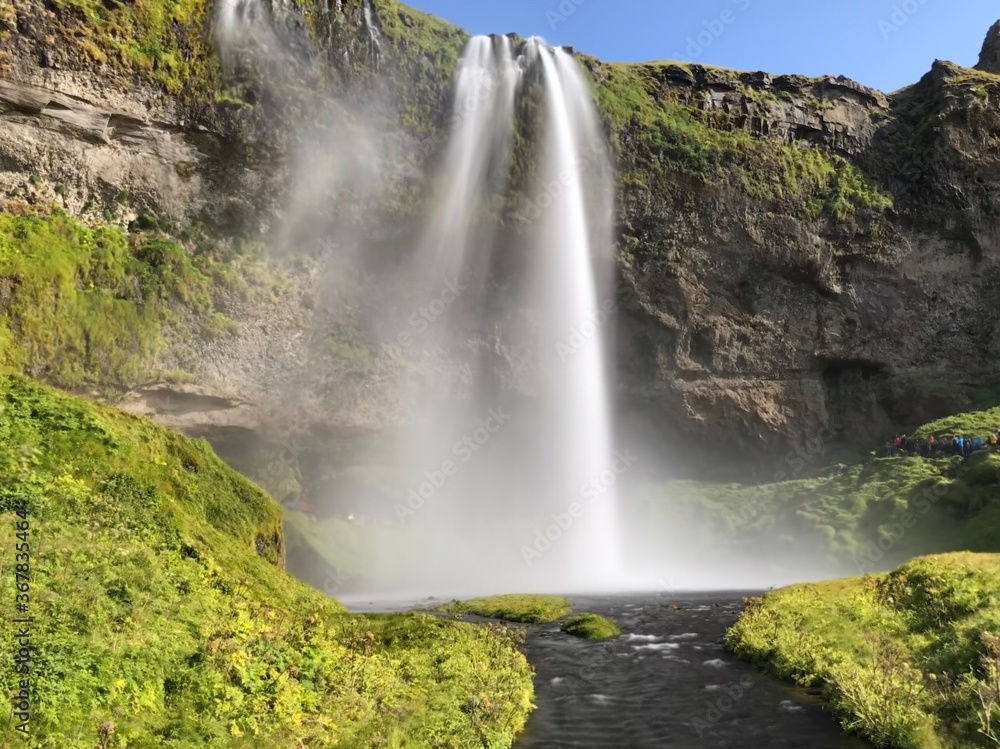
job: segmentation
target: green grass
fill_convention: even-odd
[[[640,189],[651,189],[667,196],[677,192],[677,178],[694,179],[706,185],[728,184],[752,198],[770,203],[780,210],[806,218],[828,217],[841,222],[864,208],[880,212],[892,206],[890,195],[855,165],[823,147],[786,143],[777,138],[754,136],[737,125],[729,115],[719,112],[707,113],[679,101],[659,80],[662,70],[673,63],[635,64],[599,64],[589,59],[590,66],[596,69],[595,96],[616,134],[628,131],[633,144],[624,155],[623,181]]]
[[[1000,121],[994,107],[987,106],[987,97],[1000,98],[1000,76],[940,61],[921,81],[892,93],[890,110],[884,116],[889,126],[883,129],[884,139],[880,148],[868,150],[865,168],[884,179],[892,179],[901,174],[911,174],[906,178],[908,198],[898,208],[923,223],[938,226],[949,221],[962,206],[977,199],[978,195],[953,196],[942,184],[956,179],[956,168],[961,178],[974,182],[975,172],[969,172],[947,132],[949,128],[963,132],[963,137],[987,143]]]
[[[201,331],[203,336],[209,339],[220,339],[238,334],[240,330],[240,326],[239,322],[222,313],[216,312],[212,312],[203,323]]]
[[[157,359],[164,350],[166,332],[172,328],[197,329],[204,338],[216,338],[238,332],[238,323],[214,311],[215,295],[226,290],[250,294],[240,258],[218,255],[195,240],[186,245],[159,233],[128,233],[111,226],[87,226],[58,209],[17,208],[0,214],[0,364],[66,388],[95,387],[103,391],[121,392],[148,378],[157,368]]]
[[[51,212],[0,213],[0,290],[6,298],[0,308],[0,340],[9,341],[0,351],[0,364],[14,367],[64,386],[95,384],[124,388],[142,378],[159,353],[163,323],[175,303],[201,311],[210,307],[209,280],[194,266],[182,247],[166,240],[142,235],[130,236],[112,227],[89,228],[56,209]]]
[[[1000,552],[1000,449],[982,449],[964,460],[961,456],[871,458],[849,465],[828,466],[834,453],[830,445],[808,445],[804,450],[790,451],[776,467],[772,483],[748,484],[681,481],[649,486],[621,499],[624,515],[637,529],[634,545],[659,546],[673,542],[671,528],[690,528],[689,540],[709,549],[720,545],[752,558],[779,557],[822,561],[825,569],[856,569],[860,572],[891,568],[914,556],[951,551]],[[985,436],[1000,426],[1000,407],[958,414],[917,427],[910,435],[920,440],[957,434]],[[982,400],[990,403],[992,389],[979,393]]]
[[[966,436],[983,437],[995,432],[1000,428],[1000,406],[984,410],[968,412],[947,417],[921,426],[912,434],[915,439],[925,439],[933,434],[936,438],[959,435]]]
[[[453,602],[440,607],[439,610],[459,614],[470,614],[503,621],[535,624],[551,622],[568,615],[571,609],[568,600],[562,596],[525,594],[508,594]]]
[[[828,569],[856,569],[860,572],[891,567],[915,555],[963,549],[987,552],[1000,551],[1000,454],[984,450],[963,463],[960,457],[929,460],[917,457],[877,459],[844,468],[839,475],[785,481],[762,485],[716,484],[701,482],[678,482],[648,487],[637,496],[624,498],[624,510],[638,529],[635,543],[657,548],[669,543],[673,527],[691,528],[690,538],[706,548],[722,547],[756,558],[799,558],[821,563]]]
[[[351,523],[336,519],[318,519],[301,512],[287,510],[285,514],[286,527],[292,529],[298,536],[294,542],[305,544],[322,558],[325,564],[342,576],[351,578],[364,575],[372,568],[371,547],[366,543],[372,531]]]
[[[581,614],[568,619],[561,625],[561,631],[570,635],[593,641],[600,641],[617,637],[622,633],[619,627],[615,622],[602,616],[594,614]]]
[[[52,15],[46,18],[47,30],[71,56],[74,66],[99,69],[106,75],[116,71],[143,78],[171,94],[184,94],[202,101],[248,107],[238,94],[223,89],[222,75],[211,31],[215,4],[204,0],[137,0],[125,3],[96,0],[54,0],[50,5]],[[435,104],[440,87],[449,85],[458,50],[467,35],[458,28],[392,0],[373,0],[373,7],[383,26],[387,61],[398,81],[393,92],[405,94],[406,106],[403,116],[427,122],[426,108]],[[339,49],[363,49],[363,34],[337,27],[331,30],[325,5],[295,0],[315,48],[328,43]],[[360,17],[362,0],[343,0],[342,9],[349,18]],[[358,59],[352,73],[366,75],[366,61]],[[328,66],[326,74],[335,78],[341,73]],[[323,65],[325,55],[317,55]]]
[[[8,530],[10,543],[0,546],[0,598],[15,603],[15,536],[18,510],[26,511],[30,552],[32,747],[80,749],[102,746],[168,747],[409,746],[509,746],[532,706],[531,672],[512,634],[502,627],[479,627],[422,614],[369,617],[347,615],[337,602],[292,579],[280,569],[284,554],[280,508],[262,491],[224,465],[204,441],[185,439],[144,419],[57,393],[18,375],[0,373],[0,523]],[[14,653],[17,630],[9,615],[0,620],[0,647]],[[0,689],[14,695],[20,677],[9,667],[0,674]],[[12,741],[13,721],[9,710],[0,717],[0,736]]]
[[[176,94],[188,87],[204,84],[214,70],[213,42],[209,33],[211,3],[201,0],[138,0],[122,3],[106,3],[99,0],[54,0],[50,5],[53,15],[49,18],[50,30],[58,35],[58,43],[74,51],[80,64],[101,67],[112,66],[136,74],[162,86],[166,91]]]
[[[831,708],[846,730],[868,737],[876,746],[903,749],[936,749],[940,747],[1000,747],[1000,555],[951,554],[914,559],[889,574],[785,588],[751,600],[735,626],[727,633],[727,646],[740,656],[760,664],[779,676],[809,686],[821,686]]]

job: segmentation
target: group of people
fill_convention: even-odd
[[[1000,442],[1000,428],[986,437],[959,436],[944,436],[937,438],[932,435],[925,440],[917,440],[909,438],[906,434],[897,434],[893,440],[886,442],[882,449],[882,456],[889,457],[899,454],[911,454],[929,457],[934,456],[955,455],[968,456],[978,450],[990,447],[996,447]]]

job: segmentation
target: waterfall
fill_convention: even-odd
[[[364,0],[363,5],[363,14],[365,25],[369,40],[369,61],[374,69],[378,71],[382,53],[381,42],[381,34],[374,20],[374,16],[370,0]]]
[[[470,40],[459,62],[455,85],[455,101],[443,173],[446,180],[443,194],[430,218],[425,236],[417,255],[418,260],[435,278],[457,278],[465,267],[472,229],[481,209],[479,198],[490,182],[490,167],[498,165],[501,172],[505,166],[510,147],[515,96],[521,77],[521,70],[513,55],[511,39],[504,37],[477,36]]]
[[[398,459],[412,478],[394,506],[403,529],[379,545],[380,568],[373,574],[398,595],[416,590],[452,595],[464,593],[601,589],[615,585],[617,570],[614,460],[604,341],[615,299],[605,287],[611,273],[613,176],[589,88],[572,55],[532,38],[517,57],[510,38],[479,36],[468,41],[455,75],[452,125],[441,165],[442,191],[428,217],[404,284],[417,299],[406,304],[436,313],[422,321],[421,349],[436,365],[463,360],[460,351],[481,348],[487,320],[497,331],[494,345],[530,361],[530,392],[510,393],[481,385],[493,376],[488,364],[468,364],[467,382],[435,381],[420,393],[416,430],[398,443]],[[531,206],[521,231],[499,237],[485,216],[490,200],[506,191],[517,101],[528,73],[542,86],[542,130],[527,147],[536,170],[526,198]],[[526,259],[514,298],[497,299],[498,287],[483,277],[491,257],[509,252]],[[448,284],[458,284],[462,295],[443,304],[437,293]],[[509,311],[498,320],[490,316],[498,306]]]
[[[373,241],[372,264],[381,287],[353,291],[376,302],[356,311],[387,353],[398,354],[401,410],[409,419],[360,463],[389,468],[378,491],[387,499],[379,510],[393,517],[392,527],[361,534],[371,562],[364,576],[384,595],[583,591],[613,588],[617,581],[615,482],[621,466],[613,451],[606,339],[616,306],[608,285],[613,267],[613,173],[587,80],[571,54],[533,38],[518,51],[508,36],[476,36],[464,48],[453,83],[453,112],[445,143],[430,139],[414,144],[438,166],[431,203],[413,237],[392,256]],[[379,136],[355,137],[349,124],[358,111],[342,113],[328,95],[312,95],[322,80],[299,19],[288,0],[231,0],[220,7],[216,25],[224,53],[270,63],[272,107],[291,100],[327,128],[302,128],[281,244],[301,246],[329,220],[339,196],[366,182],[379,158],[366,150]],[[371,4],[364,0],[364,22],[374,63],[382,44]],[[365,513],[362,500],[338,495],[334,502]],[[505,221],[515,204],[522,206],[514,221]]]
[[[577,64],[569,53],[532,41],[532,54],[542,66],[548,121],[540,183],[552,199],[537,220],[540,229],[536,251],[542,258],[539,283],[545,301],[543,335],[545,358],[552,380],[546,403],[552,426],[549,439],[559,448],[553,451],[552,497],[561,496],[559,513],[577,502],[583,511],[563,540],[562,555],[567,564],[567,576],[574,584],[599,586],[613,582],[618,563],[611,419],[604,342],[615,300],[594,265],[602,254],[606,261],[613,243],[610,169],[591,96]]]

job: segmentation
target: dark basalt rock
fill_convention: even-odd
[[[990,29],[985,40],[976,68],[988,72],[1000,74],[1000,19]]]

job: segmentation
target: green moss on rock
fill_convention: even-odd
[[[966,436],[982,437],[996,432],[1000,427],[1000,406],[988,409],[958,414],[940,419],[921,426],[913,434],[914,439],[925,439],[933,434],[936,438],[961,435]]]
[[[758,484],[681,481],[649,486],[642,492],[623,499],[624,509],[648,536],[645,543],[666,544],[670,528],[681,524],[699,534],[708,548],[721,542],[750,556],[777,553],[804,555],[842,569],[846,562],[862,570],[887,568],[918,555],[953,551],[1000,552],[1000,450],[988,446],[966,458],[955,455],[877,457],[874,450],[864,461],[830,466],[818,460],[809,467],[810,455],[790,451],[774,478],[799,475],[804,477]],[[1000,407],[954,415],[918,427],[910,434],[913,439],[959,435],[984,437],[1000,427]]]
[[[828,467],[817,476],[757,485],[683,481],[648,487],[642,492],[623,499],[623,511],[642,530],[636,534],[636,543],[652,549],[671,543],[671,528],[689,527],[705,548],[722,547],[755,559],[807,558],[827,569],[856,569],[861,572],[888,568],[917,555],[953,551],[1000,552],[1000,451],[986,448],[965,459],[960,456],[870,458],[857,464]],[[922,426],[915,432],[916,438],[957,434],[982,436],[996,428],[1000,409],[961,414]],[[793,452],[783,467],[788,473],[806,475],[806,460]]]
[[[622,172],[627,186],[669,195],[676,191],[680,181],[694,179],[706,185],[726,185],[789,214],[809,219],[828,217],[840,222],[863,210],[884,211],[893,205],[890,196],[851,162],[824,147],[786,142],[777,138],[755,136],[737,124],[733,116],[719,111],[707,112],[683,102],[663,84],[664,74],[692,78],[691,68],[672,63],[630,64],[602,64],[584,57],[595,74],[595,97],[619,142],[624,140]],[[735,78],[733,71],[721,71],[721,78]]]
[[[531,708],[531,672],[511,633],[500,627],[479,627],[425,615],[350,616],[340,605],[282,572],[281,509],[262,491],[224,465],[205,442],[183,438],[141,418],[65,396],[17,375],[0,374],[0,522],[13,533],[17,522],[27,522],[30,566],[32,745],[87,749],[115,740],[115,745],[199,747],[378,746],[510,746]],[[16,651],[17,627],[9,616],[0,621],[0,644],[9,654]],[[15,694],[20,676],[10,667],[0,674],[0,689]],[[16,579],[11,573],[0,577],[0,594],[14,604]],[[14,570],[14,542],[0,547],[0,564]],[[9,710],[0,719],[0,731],[13,735],[14,721]]]
[[[593,641],[600,641],[617,637],[622,633],[617,624],[608,618],[595,614],[588,613],[571,617],[562,624],[561,631],[572,636]]]
[[[227,289],[246,290],[238,258],[220,257],[185,246],[164,234],[127,233],[114,226],[87,226],[57,209],[30,209],[22,207],[0,212],[0,343],[0,364],[64,387],[94,386],[106,391],[124,391],[151,375],[165,346],[165,332],[173,326],[200,328],[206,339],[236,333],[237,323],[214,311],[214,297]]]
[[[49,13],[45,16],[32,3],[24,3],[17,10],[24,27],[35,29],[42,18],[54,39],[35,39],[36,43],[53,45],[51,52],[69,56],[74,66],[119,71],[149,80],[173,94],[206,86],[213,80],[217,70],[212,49],[213,41],[209,30],[213,3],[203,0],[135,0],[131,2],[102,2],[98,0],[53,0],[45,6]]]
[[[69,387],[98,382],[114,387],[136,381],[158,352],[164,305],[177,295],[202,306],[207,303],[207,283],[180,248],[159,239],[133,244],[125,233],[110,227],[88,228],[58,211],[51,212],[0,213],[0,297],[0,336],[11,342],[0,351],[0,362]]]

